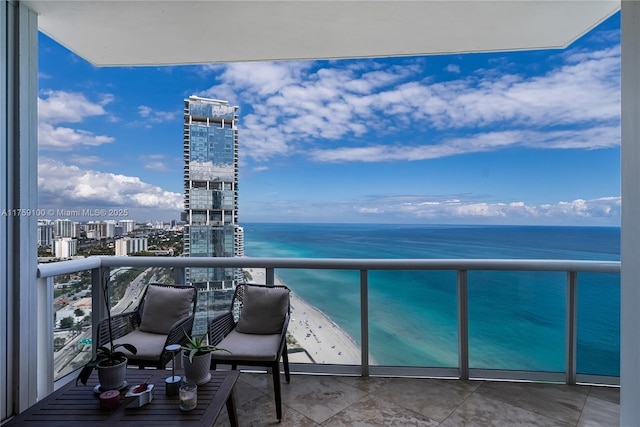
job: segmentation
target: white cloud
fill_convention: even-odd
[[[70,92],[49,90],[43,92],[44,97],[38,98],[38,132],[39,148],[44,149],[69,151],[78,146],[96,146],[113,142],[115,138],[103,135],[97,135],[92,132],[58,125],[62,123],[80,123],[87,117],[107,115],[104,106],[113,101],[113,95],[103,95],[98,102],[89,101],[83,94]]]
[[[112,143],[115,139],[112,137],[101,135],[97,135],[91,132],[83,130],[64,127],[55,127],[48,123],[39,122],[38,130],[39,146],[41,149],[60,150],[66,151],[71,150],[80,145],[89,146],[97,146],[108,143]]]
[[[39,160],[38,181],[39,195],[42,208],[50,207],[56,209],[73,209],[79,206],[98,206],[144,208],[180,211],[183,206],[183,198],[182,194],[170,192],[156,186],[141,181],[138,177],[102,172],[65,164],[42,156]]]
[[[84,165],[98,163],[104,161],[100,157],[92,155],[83,156],[74,154],[74,155],[69,156],[69,161],[72,163]]]
[[[145,105],[138,106],[138,115],[143,118],[142,123],[149,124],[156,124],[174,120],[178,117],[178,113],[176,112],[159,111]]]
[[[320,62],[248,63],[210,66],[219,73],[219,83],[203,92],[207,96],[228,99],[236,104],[243,103],[252,109],[241,117],[243,154],[259,161],[265,161],[276,156],[308,153],[314,161],[365,161],[424,159],[498,149],[515,145],[551,149],[572,148],[595,149],[617,146],[619,141],[620,95],[620,48],[616,46],[607,49],[569,52],[560,56],[564,63],[544,73],[536,75],[505,74],[494,69],[483,70],[473,75],[439,83],[424,76],[424,59],[407,59],[403,66],[387,64],[379,60],[333,61],[326,67]],[[438,132],[429,146],[400,145],[391,138],[389,145],[367,138],[372,144],[367,147],[348,146],[350,138],[393,134],[402,129],[433,131],[458,129],[474,135],[456,142]],[[445,68],[452,73],[460,71],[458,66],[451,64]]]
[[[453,64],[449,64],[443,69],[446,71],[452,73],[459,74],[461,71],[460,67],[457,65]]]
[[[341,218],[348,218],[364,222],[386,223],[401,222],[479,224],[520,224],[577,225],[581,224],[617,226],[620,221],[621,197],[605,197],[587,200],[581,199],[551,203],[532,204],[521,201],[503,202],[483,200],[479,197],[466,194],[458,195],[421,195],[371,196],[361,200],[312,202],[297,200],[267,199],[259,202],[261,215],[275,218],[284,213],[296,212],[298,221],[329,221]],[[323,212],[323,217],[314,217],[319,212]]]
[[[544,132],[540,131],[509,131],[480,133],[463,137],[445,139],[442,143],[430,145],[376,145],[360,147],[341,147],[333,149],[324,149],[310,150],[309,154],[311,159],[317,162],[371,162],[412,161],[438,158],[461,154],[494,151],[509,147],[517,146],[552,149],[586,149],[609,148],[618,146],[620,142],[620,128],[612,126],[604,126],[577,130],[555,131]]]

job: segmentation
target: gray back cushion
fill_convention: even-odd
[[[180,288],[169,287],[153,285],[149,285],[146,293],[143,311],[141,320],[140,331],[167,335],[170,331],[172,325],[179,320],[189,315],[194,293],[194,289],[190,287]]]
[[[239,333],[268,335],[269,334],[280,334],[285,317],[288,312],[289,302],[289,290],[282,288],[267,288],[247,286],[244,295],[243,305],[236,329]]]

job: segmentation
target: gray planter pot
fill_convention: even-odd
[[[127,359],[125,357],[124,361],[117,365],[111,366],[106,366],[98,365],[97,367],[100,386],[101,390],[119,390],[123,385],[125,380],[127,363]]]
[[[199,385],[207,383],[211,378],[210,370],[211,358],[211,352],[198,355],[195,355],[192,362],[189,361],[188,355],[182,354],[182,360],[186,382],[198,384]]]

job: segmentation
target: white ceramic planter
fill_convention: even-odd
[[[189,359],[188,355],[182,354],[182,361],[184,369],[185,377],[186,382],[193,383],[200,385],[207,383],[211,377],[210,371],[211,355],[210,351],[202,354],[194,356],[192,363]]]
[[[123,385],[125,380],[127,363],[126,357],[123,362],[117,365],[111,366],[105,366],[99,365],[97,366],[99,382],[101,390],[119,390]]]

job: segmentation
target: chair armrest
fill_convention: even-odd
[[[171,328],[167,337],[166,341],[165,346],[173,344],[178,344],[183,345],[187,342],[185,334],[190,335],[192,331],[195,315],[191,313],[191,315],[180,320],[174,323]]]
[[[134,311],[111,316],[111,329],[114,340],[119,338],[131,332],[139,327],[141,320],[138,312]],[[108,318],[101,321],[98,327],[98,346],[103,346],[109,342],[109,320]]]
[[[210,345],[216,345],[225,337],[231,332],[236,325],[236,323],[231,312],[226,312],[228,313],[221,314],[213,318],[209,324],[208,329],[208,337]]]

